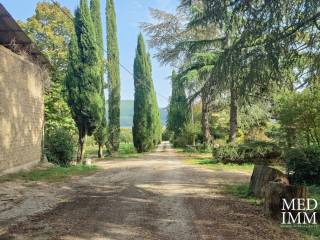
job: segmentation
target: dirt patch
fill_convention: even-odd
[[[94,240],[109,239],[120,240],[124,239],[167,240],[175,239],[184,240],[212,239],[217,240],[245,240],[300,239],[298,235],[293,231],[281,229],[278,224],[264,218],[260,209],[240,200],[226,196],[221,193],[222,186],[227,183],[249,181],[250,176],[245,173],[235,173],[215,171],[185,164],[183,154],[176,154],[166,142],[155,152],[142,157],[102,162],[97,163],[103,170],[93,175],[73,180],[68,183],[27,186],[20,182],[17,186],[24,186],[24,191],[16,189],[9,198],[16,198],[15,194],[20,194],[17,199],[32,198],[41,203],[41,211],[35,211],[34,207],[40,205],[33,205],[32,211],[25,211],[26,208],[20,208],[20,213],[14,218],[10,224],[4,224],[4,219],[12,214],[12,210],[3,208],[0,214],[2,218],[2,226],[7,226],[0,239],[39,239]],[[15,202],[12,206],[21,207],[22,202]],[[42,193],[44,197],[34,197]],[[49,202],[53,205],[44,205]]]

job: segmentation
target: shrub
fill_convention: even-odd
[[[123,155],[127,155],[136,153],[136,150],[133,144],[131,143],[121,143],[120,146],[119,153]]]
[[[177,136],[173,138],[172,143],[174,147],[184,147],[189,144],[188,140],[183,136]]]
[[[120,142],[123,143],[132,143],[133,141],[132,130],[128,128],[121,128],[120,133]]]
[[[162,141],[170,141],[170,140],[172,137],[172,132],[171,132],[167,129],[165,129],[162,134]]]
[[[69,166],[74,157],[76,146],[75,142],[72,136],[66,129],[61,128],[52,131],[46,135],[45,140],[45,152],[47,157],[50,162],[57,164],[64,167]]]
[[[290,173],[291,177],[290,177],[292,182],[300,184],[320,184],[320,147],[312,146],[310,147],[286,150],[284,157],[286,163],[287,171]]]
[[[268,142],[254,141],[250,141],[243,144],[226,144],[226,145],[213,150],[213,154],[217,161],[224,163],[235,163],[239,164],[248,163],[258,163],[269,164],[276,160],[280,158],[281,154],[281,150],[276,144]]]

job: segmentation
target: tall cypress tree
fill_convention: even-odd
[[[105,85],[104,80],[104,74],[105,70],[104,63],[103,39],[102,25],[101,16],[100,0],[91,0],[90,4],[91,16],[94,24],[96,35],[96,42],[98,46],[98,49],[100,62],[99,62],[101,70],[100,75],[102,86],[104,86]],[[97,129],[94,134],[95,140],[98,145],[99,148],[98,153],[98,157],[101,158],[103,157],[103,147],[105,144],[107,140],[107,124],[105,110],[105,100],[104,87],[102,87],[101,96],[103,100],[104,105],[103,110],[103,118],[101,124]]]
[[[66,85],[68,93],[68,102],[72,110],[73,117],[76,123],[79,133],[79,141],[78,162],[82,161],[84,157],[84,148],[87,135],[92,135],[96,128],[100,126],[103,115],[103,110],[104,104],[101,95],[102,88],[101,75],[100,76],[101,70],[99,63],[99,56],[98,47],[96,43],[96,34],[89,9],[87,0],[81,0],[80,5],[77,9],[75,15],[75,28],[76,36],[73,36],[69,47],[69,65],[66,80]]]
[[[167,128],[168,130],[173,132],[175,137],[179,136],[182,132],[184,125],[190,121],[190,113],[189,109],[188,102],[183,84],[178,77],[175,71],[174,72],[173,70],[171,79],[172,81],[172,92],[169,107],[168,113]]]
[[[134,145],[138,152],[142,152],[149,151],[154,145],[153,141],[154,137],[152,122],[151,105],[150,98],[151,100],[151,71],[148,54],[147,54],[142,34],[139,34],[135,60],[134,61],[134,88],[135,86],[134,102],[133,131],[132,129]]]
[[[158,104],[157,99],[156,93],[154,89],[154,84],[152,78],[152,66],[150,58],[150,56],[148,53],[148,62],[150,74],[150,79],[149,77],[150,83],[150,106],[151,120],[151,124],[150,129],[152,129],[153,133],[153,141],[154,145],[160,144],[162,136],[162,132],[160,116],[160,112]]]
[[[120,81],[119,58],[119,54],[117,37],[117,33],[116,18],[114,6],[114,0],[107,0],[106,14],[107,18],[107,58],[108,80],[109,94],[108,103],[108,107],[109,115],[108,113],[109,121],[109,134],[108,145],[110,153],[118,151],[119,147],[120,131]]]

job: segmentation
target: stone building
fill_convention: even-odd
[[[42,55],[12,17],[7,11],[1,3],[0,6],[0,174],[17,171],[24,168],[28,168],[36,164],[41,160],[43,140],[44,114],[44,94],[45,86],[48,81],[47,65],[49,66],[48,60]]]

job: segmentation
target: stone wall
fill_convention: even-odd
[[[47,76],[46,72],[40,68],[37,64],[31,63],[26,57],[20,56],[12,52],[8,49],[0,45],[0,174],[16,171],[22,168],[26,168],[37,163],[41,160],[42,132],[44,121],[44,81]]]

